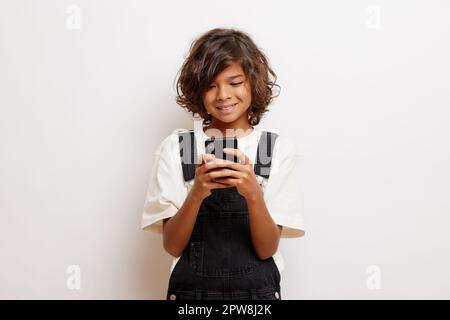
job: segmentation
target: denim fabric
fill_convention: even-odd
[[[174,300],[205,300],[212,299],[219,300],[232,299],[255,300],[274,300],[281,299],[280,286],[280,273],[272,257],[262,260],[257,257],[251,241],[247,203],[244,197],[238,193],[236,187],[221,189],[212,189],[212,194],[203,200],[196,221],[190,240],[173,270],[169,280],[167,299]]]

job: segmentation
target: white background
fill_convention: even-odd
[[[280,133],[295,140],[300,153],[301,189],[299,209],[303,210],[306,226],[305,238],[282,240],[281,247],[287,267],[282,275],[283,299],[450,299],[450,196],[450,18],[449,1],[207,1],[62,1],[0,0],[0,299],[164,299],[172,257],[163,251],[161,237],[140,230],[141,214],[156,146],[177,127],[193,128],[192,116],[175,104],[174,80],[193,39],[213,27],[234,27],[249,33],[268,56],[283,91],[259,127],[280,129]],[[66,285],[73,275],[66,270],[73,264],[81,269],[81,288],[72,290]],[[79,27],[76,8],[80,8]]]

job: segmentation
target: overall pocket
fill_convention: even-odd
[[[209,217],[207,223],[208,227],[203,230],[204,245],[203,248],[203,264],[202,268],[203,276],[212,277],[240,277],[246,274],[251,274],[259,263],[256,257],[251,240],[250,229],[246,212],[238,211],[221,211],[220,213]]]

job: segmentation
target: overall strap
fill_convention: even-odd
[[[194,180],[197,160],[196,147],[196,141],[194,132],[192,129],[191,131],[178,133],[179,139],[179,144],[181,161],[184,181]],[[259,140],[255,164],[254,165],[254,170],[255,174],[265,178],[269,178],[270,174],[273,150],[278,134],[271,132],[263,131]]]
[[[188,181],[194,179],[195,175],[196,166],[197,158],[197,152],[195,136],[193,129],[188,132],[178,132],[179,140],[179,144],[181,161],[184,181]]]
[[[270,176],[271,165],[273,150],[278,134],[271,132],[263,131],[259,140],[257,153],[256,157],[256,161],[254,165],[254,169],[255,175],[258,175],[267,178]]]

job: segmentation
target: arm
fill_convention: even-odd
[[[163,221],[163,245],[165,250],[174,257],[179,257],[188,243],[192,233],[198,213],[200,207],[202,202],[202,198],[198,197],[191,190],[186,198],[182,206],[174,216]]]
[[[216,181],[220,181],[236,187],[238,191],[246,200],[249,213],[249,220],[252,242],[257,255],[261,259],[266,259],[271,257],[277,250],[281,234],[282,227],[275,224],[265,204],[263,192],[259,186],[252,166],[247,156],[238,149],[223,148],[223,151],[239,157],[240,164],[228,161],[222,162],[222,170],[217,171],[210,174],[211,178]]]
[[[279,242],[281,235],[282,227],[275,224],[265,204],[263,194],[261,190],[258,190],[253,196],[246,198],[249,212],[249,220],[252,242],[259,259],[265,259],[269,258],[277,251]]]

